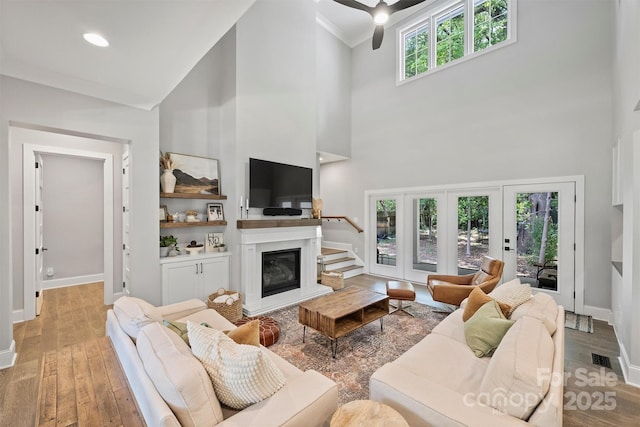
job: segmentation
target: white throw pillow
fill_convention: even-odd
[[[234,409],[240,410],[266,399],[278,391],[286,383],[286,378],[280,370],[259,347],[248,345],[237,344],[222,332],[211,328],[207,328],[192,322],[188,320],[187,325],[188,334],[192,352],[200,361],[209,375],[213,384],[216,395],[222,403]]]
[[[123,296],[115,301],[113,308],[121,327],[129,336],[135,340],[141,328],[150,323],[162,321],[162,316],[157,308],[145,301],[134,297]]]
[[[512,320],[517,320],[523,317],[533,317],[542,321],[550,335],[554,334],[557,328],[556,321],[558,313],[558,306],[554,299],[550,295],[540,292],[538,292],[532,296],[530,300],[519,306],[511,313],[510,318]]]
[[[523,317],[514,324],[505,335],[490,361],[481,384],[479,402],[485,404],[505,413],[526,421],[549,390],[555,349],[551,338],[545,327],[540,320],[530,317]]]
[[[158,323],[151,323],[140,330],[136,347],[147,374],[161,396],[174,413],[182,426],[199,426],[211,427],[223,421],[223,414],[209,377],[207,373],[199,361],[195,358],[186,344],[177,334]]]
[[[498,286],[491,292],[488,295],[499,302],[509,305],[511,308],[508,318],[515,309],[515,308],[529,300],[531,297],[531,289],[529,283],[522,284],[519,279],[515,279]]]

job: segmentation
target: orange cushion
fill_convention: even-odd
[[[493,298],[489,297],[481,288],[475,287],[470,294],[466,305],[464,309],[463,316],[463,321],[467,322],[466,321],[473,316],[478,309],[488,302],[493,301]],[[509,305],[502,303],[498,302],[499,307],[506,318],[511,308]]]
[[[227,331],[223,331],[238,344],[245,344],[260,347],[260,321],[256,319],[242,325],[235,329]]]

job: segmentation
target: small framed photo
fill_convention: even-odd
[[[208,221],[224,221],[223,205],[220,203],[210,203],[208,204],[207,205],[207,217]]]
[[[167,222],[168,210],[166,205],[162,205],[164,206],[160,206],[159,211],[159,221],[162,222]]]
[[[224,233],[215,233],[211,232],[206,234],[205,239],[205,252],[216,252],[220,245],[224,243]]]

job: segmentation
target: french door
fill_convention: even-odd
[[[398,195],[394,195],[382,196],[374,196],[369,198],[370,223],[375,228],[375,233],[369,233],[369,242],[370,254],[369,271],[373,274],[398,278],[403,278],[403,264],[398,261],[403,259],[403,251],[402,245],[403,241],[402,234],[398,228],[401,223],[400,219],[403,213],[402,196]]]
[[[571,182],[549,183],[505,186],[503,196],[504,216],[503,249],[503,257],[505,264],[503,280],[507,281],[518,277],[522,282],[530,284],[536,291],[548,293],[568,311],[574,311],[575,271],[575,183]]]

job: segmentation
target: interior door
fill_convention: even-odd
[[[503,257],[505,264],[503,276],[505,281],[518,277],[523,282],[528,283],[538,291],[548,293],[568,311],[574,311],[575,271],[575,184],[571,182],[551,183],[504,186],[504,226]]]
[[[122,290],[126,295],[130,295],[131,291],[130,270],[130,169],[130,163],[129,152],[127,149],[122,156],[122,235],[122,240],[123,244],[122,249],[122,261],[123,277]]]
[[[36,202],[35,224],[36,228],[35,233],[36,238],[35,243],[36,250],[35,265],[36,273],[35,271],[36,309],[36,315],[40,315],[43,303],[43,290],[44,264],[43,259],[45,250],[44,245],[43,202],[42,204],[43,180],[43,163],[42,156],[37,152],[35,156],[36,161],[35,166],[35,204]]]
[[[402,197],[398,195],[390,196],[381,196],[378,195],[370,197],[369,203],[370,223],[375,225],[376,234],[370,233],[369,244],[369,269],[370,273],[389,277],[400,278],[404,277],[403,272],[403,254],[401,229],[402,207]]]

